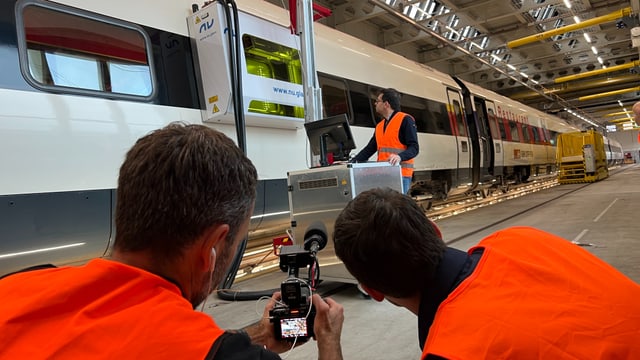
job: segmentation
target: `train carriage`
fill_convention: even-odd
[[[198,36],[214,27],[212,20],[193,17],[191,1],[156,2],[152,1],[0,0],[0,145],[1,158],[0,197],[5,205],[0,212],[0,274],[36,263],[71,263],[106,254],[114,235],[113,216],[118,169],[128,148],[141,136],[174,121],[208,125],[236,139],[233,110],[223,99],[229,92],[208,93],[210,77],[216,77],[215,84],[227,84],[228,63],[207,63],[202,54],[221,57],[223,44],[208,53],[197,45]],[[495,184],[526,180],[530,175],[549,170],[555,132],[576,131],[558,119],[325,26],[315,24],[317,71],[322,92],[323,116],[347,113],[358,150],[367,144],[377,120],[372,103],[379,88],[392,87],[402,92],[402,110],[415,116],[421,152],[416,159],[412,194],[441,198],[470,192]],[[260,0],[244,0],[239,3],[243,27],[238,35],[242,40],[240,64],[246,87],[243,112],[247,119],[246,134],[247,153],[259,171],[259,191],[251,229],[254,233],[288,225],[287,172],[315,166],[303,127],[304,119],[300,59],[297,48],[300,42],[288,29],[289,17],[287,11]]]

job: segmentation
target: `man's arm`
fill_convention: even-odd
[[[366,162],[377,150],[377,143],[375,133],[374,134],[367,145],[352,159],[352,162]]]

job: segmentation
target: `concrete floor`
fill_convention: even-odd
[[[640,222],[637,218],[637,205],[640,201],[640,165],[627,165],[614,170],[609,178],[593,184],[576,184],[562,185],[437,221],[445,240],[453,247],[465,250],[477,243],[482,238],[499,229],[517,225],[533,226],[576,242],[586,249],[615,267],[636,282],[640,282]],[[323,281],[318,289],[320,293],[332,293],[331,297],[345,307],[345,318],[342,339],[343,354],[345,359],[419,359],[421,353],[417,338],[417,319],[413,314],[386,301],[381,303],[364,298],[355,286]],[[266,301],[224,301],[212,294],[204,309],[224,328],[231,329],[242,327],[257,321],[260,317]],[[287,276],[283,273],[270,273],[259,277],[239,282],[233,286],[233,290],[260,290],[274,288]],[[317,348],[313,341],[281,354],[283,358],[292,360],[317,358]]]

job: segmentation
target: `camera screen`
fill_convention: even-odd
[[[302,317],[303,318],[288,318],[280,319],[281,334],[282,338],[287,338],[304,337],[308,336],[307,325],[306,318]]]

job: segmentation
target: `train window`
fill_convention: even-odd
[[[507,134],[506,129],[505,131],[507,125],[506,125],[504,120],[499,118],[498,117],[498,122],[497,122],[500,133],[501,136],[499,137],[503,140],[507,140]]]
[[[432,100],[426,100],[427,106],[427,112],[428,112],[425,132],[430,133],[447,135],[451,135],[453,134],[445,103],[439,102]]]
[[[551,137],[548,129],[543,128],[542,131],[542,133],[545,144],[550,144],[551,142]]]
[[[400,99],[401,111],[406,113],[412,116],[416,123],[417,131],[421,132],[425,132],[427,126],[426,124],[428,117],[426,113],[426,105],[424,99],[414,96],[406,94],[402,94]]]
[[[538,127],[532,126],[532,131],[533,135],[534,143],[539,144],[543,143],[542,142],[540,136],[540,130]]]
[[[417,97],[411,95],[403,94],[401,98],[401,111],[402,111],[410,115],[415,119],[418,132],[427,133],[452,135],[451,125],[446,110],[446,104],[435,101]]]
[[[489,125],[491,133],[492,138],[495,140],[499,139],[499,133],[497,120],[496,116],[492,107],[487,107],[487,111],[489,120]]]
[[[520,136],[519,136],[517,123],[511,120],[508,121],[511,138],[512,141],[519,142],[520,140]]]
[[[353,126],[369,127],[371,128],[375,127],[376,123],[373,113],[372,100],[369,94],[369,89],[367,85],[358,82],[347,80],[347,82],[351,104],[353,111]]]
[[[465,125],[461,106],[458,100],[453,100],[452,102],[454,110],[455,119],[458,133],[459,136],[467,136],[467,133]]]
[[[318,76],[319,83],[322,91],[322,98],[323,108],[325,113],[324,116],[329,117],[341,114],[347,114],[347,119],[353,124],[351,112],[349,111],[348,98],[348,94],[345,82],[341,80],[334,79],[319,73]]]
[[[121,98],[142,99],[147,100],[151,98],[154,92],[150,42],[146,34],[135,25],[103,17],[52,3],[28,2],[21,3],[18,31],[20,39],[21,69],[26,79],[34,86],[46,90]]]
[[[521,124],[523,138],[523,142],[526,143],[530,143],[531,141],[529,130],[529,126],[525,124]]]
[[[550,137],[550,141],[551,145],[556,145],[556,141],[559,134],[560,133],[550,130],[549,129]]]

